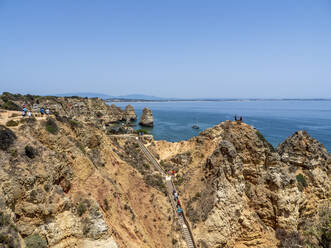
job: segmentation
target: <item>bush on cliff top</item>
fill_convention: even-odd
[[[16,135],[9,129],[4,126],[0,125],[0,149],[5,150],[7,150],[14,142],[16,138]]]
[[[139,129],[134,132],[137,134],[141,133],[145,134],[149,134],[149,132],[147,130],[143,129]]]
[[[8,110],[20,111],[21,109],[21,107],[12,101],[11,102],[10,100],[6,102],[1,105],[1,108]]]

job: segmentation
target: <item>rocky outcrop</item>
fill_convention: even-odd
[[[150,148],[159,155],[162,165],[166,168],[173,168],[177,171],[175,181],[179,188],[185,212],[192,225],[193,233],[197,243],[202,247],[246,247],[295,247],[288,244],[301,244],[305,241],[306,223],[311,222],[317,218],[320,207],[330,204],[330,176],[329,172],[330,164],[329,155],[323,146],[306,133],[299,131],[283,143],[275,150],[256,129],[244,123],[226,121],[212,128],[203,131],[201,135],[188,141],[173,143],[158,141],[151,144]]]
[[[326,170],[330,170],[331,160],[330,154],[329,154],[324,146],[316,140],[310,136],[307,132],[303,131],[298,131],[291,136],[278,146],[277,150],[281,157],[281,160],[285,163],[307,169],[313,169],[318,166]]]
[[[136,119],[136,116],[133,107],[130,105],[124,110],[114,104],[110,106],[103,100],[98,98],[65,97],[43,96],[19,95],[15,95],[8,93],[4,93],[0,98],[3,103],[0,108],[15,110],[21,110],[21,106],[25,105],[27,109],[32,111],[33,114],[38,115],[41,107],[49,108],[51,114],[55,114],[57,116],[63,116],[75,119],[79,121],[89,122],[101,127],[101,126],[128,120],[129,121]]]
[[[154,122],[153,115],[151,110],[147,108],[144,108],[139,123],[142,126],[152,127],[154,126]]]
[[[178,229],[170,211],[170,207],[159,181],[159,177],[155,176],[143,154],[138,154],[137,144],[125,137],[123,139],[107,136],[100,128],[87,122],[62,117],[52,121],[57,128],[58,132],[54,133],[47,129],[45,120],[39,118],[33,122],[21,122],[18,127],[5,128],[0,125],[0,133],[7,145],[0,149],[0,247],[4,238],[6,243],[4,247],[24,247],[28,242],[38,243],[42,247],[60,248],[69,247],[105,247],[172,247],[172,239],[180,240]],[[33,157],[27,151],[33,150]]]
[[[125,118],[127,122],[133,121],[137,120],[137,116],[132,105],[131,106],[130,104],[126,106],[125,111]]]

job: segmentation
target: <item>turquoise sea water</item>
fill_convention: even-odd
[[[245,122],[257,128],[266,138],[270,143],[276,146],[298,130],[305,130],[312,136],[321,142],[331,153],[331,101],[234,101],[230,102],[141,102],[127,103],[125,102],[115,103],[116,105],[124,108],[127,104],[132,104],[139,118],[144,107],[148,107],[152,110],[154,118],[154,128],[147,128],[154,136],[155,140],[161,140],[176,141],[188,139],[199,134],[202,130],[213,126],[225,120],[233,120],[236,113],[238,116],[242,115]],[[192,125],[197,123],[200,127],[200,130],[191,129]]]

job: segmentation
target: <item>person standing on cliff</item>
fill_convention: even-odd
[[[46,115],[48,116],[50,112],[49,108],[47,108],[46,111]]]
[[[29,112],[27,113],[29,118],[31,118],[31,111],[27,111]]]

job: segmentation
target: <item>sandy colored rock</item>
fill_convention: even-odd
[[[140,119],[139,124],[143,126],[152,127],[154,126],[154,121],[153,117],[152,112],[150,109],[146,108],[144,108],[142,114],[141,118]]]

